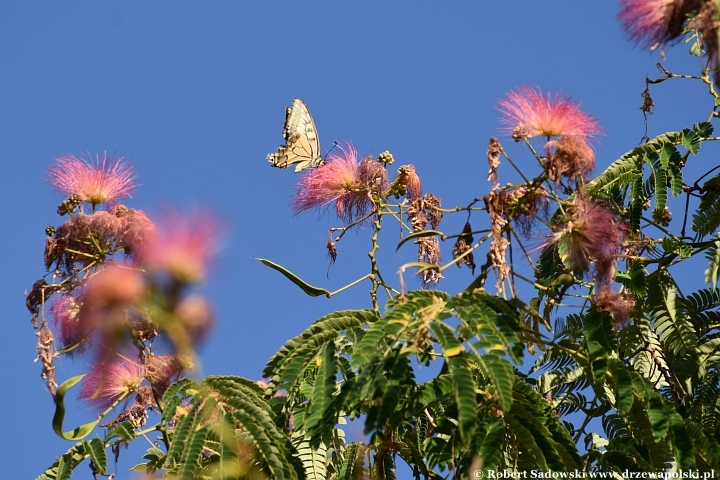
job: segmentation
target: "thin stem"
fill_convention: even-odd
[[[326,295],[329,298],[333,296],[358,284],[367,279],[372,278],[373,275],[370,272],[362,277],[344,286],[339,289],[332,292]]]
[[[504,157],[516,171],[519,174],[526,184],[530,183],[523,173],[515,164],[506,152],[502,146],[500,146],[500,151],[503,155]],[[537,154],[533,151],[538,159]]]
[[[378,239],[381,226],[382,216],[377,214],[373,223],[374,227],[373,235],[371,239],[372,243],[372,248],[368,254],[371,264],[371,273],[369,277],[371,279],[372,285],[370,292],[371,299],[373,304],[373,309],[379,312],[379,304],[377,298],[377,291],[380,285],[378,277],[379,275],[379,270],[375,254],[379,248]]]

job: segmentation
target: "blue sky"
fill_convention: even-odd
[[[51,433],[53,403],[39,376],[39,364],[33,363],[35,339],[22,294],[43,274],[44,227],[61,222],[55,211],[62,198],[43,180],[47,167],[61,154],[120,154],[135,164],[141,185],[128,205],[153,213],[170,204],[180,209],[199,206],[214,210],[227,226],[222,248],[203,292],[215,304],[216,328],[201,349],[202,374],[235,374],[259,379],[264,363],[280,346],[320,316],[339,309],[369,307],[368,285],[364,284],[334,298],[309,298],[278,274],[252,259],[263,256],[283,265],[315,284],[334,290],[368,272],[369,231],[350,232],[339,245],[339,258],[329,271],[325,243],[328,227],[342,225],[331,215],[293,215],[289,204],[298,176],[290,170],[272,169],[264,157],[280,145],[284,110],[296,96],[305,101],[314,116],[324,151],[335,141],[353,141],[362,155],[391,150],[398,165],[412,163],[423,180],[423,189],[441,198],[444,206],[465,205],[487,193],[485,150],[489,136],[501,134],[494,104],[508,89],[525,84],[569,94],[600,122],[606,133],[597,147],[598,171],[638,144],[645,131],[640,107],[645,75],[659,76],[654,66],[661,57],[633,47],[621,34],[614,2],[515,2],[511,12],[503,2],[72,2],[5,2],[0,3],[0,157],[2,164],[3,285],[0,301],[6,306],[0,348],[4,393],[1,397],[5,433],[0,441],[5,478],[34,478],[71,445]],[[703,86],[674,80],[653,88],[657,114],[650,118],[649,135],[681,129],[703,119],[712,107]],[[416,254],[410,244],[394,253],[398,235],[390,226],[381,240],[381,267],[387,280]],[[699,59],[688,56],[683,45],[667,49],[667,69],[694,74],[702,67]],[[473,280],[468,270],[451,269],[439,288],[455,293]],[[535,165],[527,153],[507,137],[500,137],[509,154],[533,176]],[[91,359],[79,356],[74,362],[61,360],[57,371],[60,381],[84,370]],[[447,215],[440,230],[459,233],[467,217]],[[141,455],[122,455],[116,479],[133,478],[126,471]],[[85,423],[93,414],[71,405],[69,423]],[[501,182],[516,180],[507,164],[501,172]],[[443,244],[444,259],[450,259],[452,243]],[[89,475],[84,465],[76,476]]]

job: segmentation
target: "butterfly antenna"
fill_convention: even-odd
[[[328,155],[337,147],[341,149],[342,149],[337,141],[335,141],[333,142],[333,146],[327,153],[326,151],[326,156]]]

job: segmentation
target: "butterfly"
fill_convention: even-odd
[[[283,136],[287,143],[279,147],[276,153],[267,154],[267,159],[274,167],[283,168],[295,164],[295,172],[299,172],[307,168],[316,168],[327,162],[320,154],[320,144],[314,121],[307,107],[301,100],[296,98],[290,107],[286,109],[286,116],[283,131]]]

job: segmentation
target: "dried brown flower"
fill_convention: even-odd
[[[487,180],[491,182],[493,186],[498,185],[498,175],[497,171],[500,165],[500,157],[501,147],[499,142],[496,137],[490,137],[489,143],[486,154],[490,168],[488,172],[488,178]]]
[[[595,157],[594,152],[586,140],[586,139],[580,136],[565,136],[556,141],[555,140],[548,142],[546,146],[547,158],[544,165],[549,178],[558,184],[561,177],[565,177],[571,182],[577,184],[591,173],[595,165]]]
[[[438,228],[443,215],[439,208],[441,204],[440,199],[431,194],[426,194],[422,198],[418,198],[412,201],[408,207],[407,212],[408,218],[413,228],[414,233],[424,230],[429,223],[433,230]],[[440,266],[440,250],[439,243],[436,237],[424,237],[416,240],[415,242],[418,246],[418,261],[428,263]],[[437,269],[426,269],[419,273],[422,280],[422,287],[427,288],[430,284],[439,282],[443,275]]]

